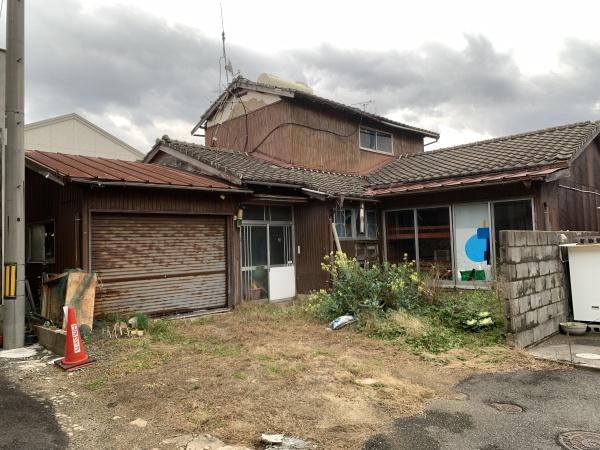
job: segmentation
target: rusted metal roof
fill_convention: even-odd
[[[26,151],[26,162],[28,167],[41,173],[45,172],[50,176],[66,181],[88,183],[96,183],[106,185],[120,185],[183,188],[206,190],[231,191],[242,191],[239,187],[219,180],[158,164],[93,157],[37,151]]]
[[[540,178],[563,169],[563,165],[533,170],[523,170],[519,171],[490,174],[477,176],[449,178],[424,182],[406,183],[380,188],[373,187],[367,191],[367,195],[376,196],[382,196],[403,194],[421,191],[429,191],[439,189],[449,189],[474,186],[485,184],[495,184],[499,183],[523,181]]]

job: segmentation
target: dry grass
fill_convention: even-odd
[[[526,355],[500,347],[473,352],[455,350],[445,354],[423,358],[410,354],[393,343],[369,338],[350,329],[331,332],[322,324],[302,316],[295,307],[268,305],[244,305],[232,313],[178,322],[160,342],[149,337],[114,340],[102,339],[91,344],[90,349],[102,362],[83,371],[71,382],[92,405],[110,404],[113,408],[106,415],[140,411],[140,416],[153,421],[157,433],[166,436],[188,432],[209,432],[230,443],[253,445],[263,432],[281,432],[313,440],[328,450],[358,448],[367,436],[387,426],[397,416],[418,413],[431,398],[455,396],[454,384],[474,372],[512,369],[540,365]],[[397,318],[408,330],[421,325],[399,314]],[[359,384],[361,378],[375,378],[377,383],[370,385]]]

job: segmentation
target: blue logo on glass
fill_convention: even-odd
[[[489,232],[489,228],[478,228],[476,234],[470,237],[465,244],[465,252],[467,256],[471,261],[476,262],[481,262],[485,261],[485,253],[488,247]]]

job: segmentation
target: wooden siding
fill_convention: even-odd
[[[217,216],[187,216],[152,214],[108,214],[96,213],[91,215],[91,269],[98,274],[99,283],[97,291],[94,315],[106,313],[126,313],[143,312],[149,315],[183,313],[226,306],[227,300],[226,241],[225,218]]]
[[[415,133],[400,131],[394,128],[386,128],[376,123],[364,121],[363,125],[392,133],[394,140],[393,146],[394,156],[359,149],[359,121],[341,114],[311,105],[304,105],[285,99],[239,117],[207,128],[205,141],[209,146],[216,135],[214,146],[249,151],[256,151],[287,164],[323,170],[357,173],[368,173],[402,154],[423,152],[423,137]],[[318,129],[331,131],[345,137],[341,137]],[[246,133],[249,139],[246,145]]]
[[[552,227],[556,230],[573,230],[600,231],[600,178],[600,149],[599,140],[595,139],[571,165],[569,177],[550,183],[543,187],[542,194],[543,200],[550,208]],[[574,189],[569,189],[559,186],[566,186]],[[582,192],[575,190],[596,192]]]
[[[290,146],[291,140],[291,127],[284,125],[273,131],[276,127],[291,121],[291,103],[280,101],[251,112],[247,115],[236,117],[221,124],[206,128],[205,144],[209,146],[252,152],[259,146],[261,152],[268,155],[276,154],[280,151]],[[246,134],[249,136],[246,144]]]
[[[306,294],[313,290],[326,287],[328,276],[320,267],[324,257],[332,250],[330,220],[330,212],[333,206],[326,202],[314,201],[309,203],[295,206],[294,213],[296,250],[296,277],[297,293]],[[300,246],[300,255],[297,251]]]

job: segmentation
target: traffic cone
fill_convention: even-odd
[[[55,364],[64,370],[69,371],[77,370],[94,362],[96,362],[96,358],[90,356],[85,352],[83,342],[80,335],[78,326],[76,320],[74,308],[65,306],[64,310],[67,317],[67,325],[66,329],[67,333],[65,347],[65,356],[60,360],[55,361]]]

